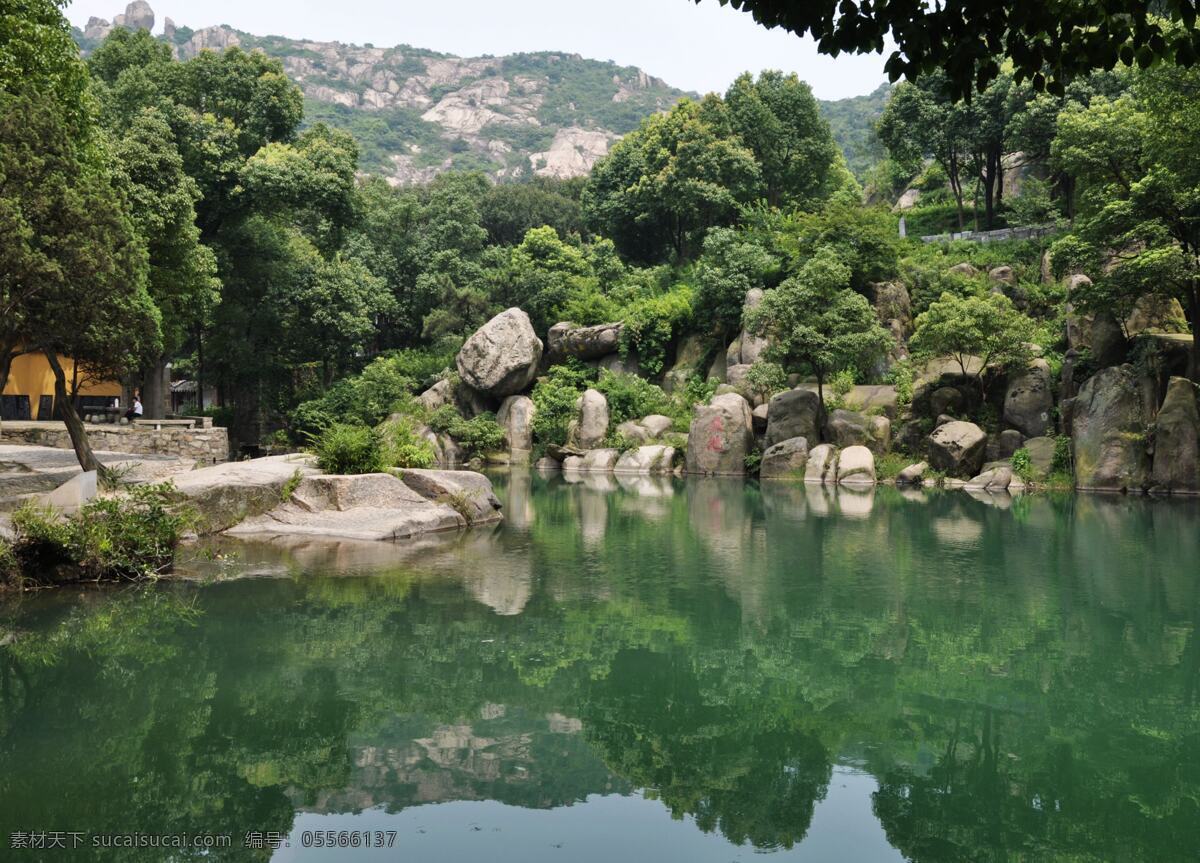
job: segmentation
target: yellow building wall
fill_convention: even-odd
[[[3,390],[3,395],[23,395],[29,397],[31,411],[36,416],[42,395],[54,396],[54,374],[44,355],[40,353],[32,353],[19,356],[14,360],[7,383]],[[80,389],[79,396],[108,396],[116,398],[121,396],[122,388],[120,382],[85,383]],[[74,371],[74,363],[72,359],[60,356],[59,360],[66,374],[69,383]]]

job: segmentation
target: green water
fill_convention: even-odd
[[[1196,861],[1200,851],[1200,505],[1115,498],[1024,498],[1001,507],[960,494],[831,496],[820,488],[713,481],[570,484],[523,475],[496,479],[509,518],[504,526],[402,549],[376,544],[239,545],[237,558],[196,563],[207,575],[252,572],[256,577],[170,584],[146,591],[42,593],[0,605],[0,754],[0,860],[167,859],[598,861],[900,860]],[[97,848],[109,834],[227,834],[232,847],[213,851]],[[75,850],[14,850],[14,832],[74,831]],[[353,831],[392,848],[305,848],[326,831]],[[256,834],[288,843],[259,849]]]

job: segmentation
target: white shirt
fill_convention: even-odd
[[[135,416],[141,416],[143,413],[143,406],[139,399],[135,399],[133,405],[133,411]]]

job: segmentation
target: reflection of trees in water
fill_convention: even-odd
[[[587,736],[613,770],[663,801],[675,817],[693,815],[702,831],[717,831],[736,844],[749,843],[758,848],[791,848],[807,834],[816,802],[824,798],[831,772],[830,755],[817,739],[791,726],[783,716],[750,714],[731,704],[705,701],[705,694],[685,658],[641,650],[622,652],[615,660],[608,676],[589,691],[583,715]]]
[[[613,491],[538,479],[514,489],[530,522],[433,541],[411,554],[341,546],[246,547],[258,566],[290,577],[162,589],[138,596],[38,597],[11,620],[22,635],[0,653],[0,834],[50,819],[95,830],[288,829],[295,805],[325,811],[380,804],[396,808],[439,799],[504,799],[525,806],[558,806],[593,793],[644,785],[701,827],[759,847],[785,847],[803,838],[839,753],[854,752],[880,781],[875,807],[891,840],[914,859],[1184,859],[1200,842],[1200,598],[1195,567],[1200,545],[1196,507],[1086,498],[1016,500],[1007,512],[954,493],[912,499],[880,488],[866,517],[846,519],[838,494],[803,486],[665,482]],[[384,571],[372,577],[314,578],[311,573],[342,565]]]

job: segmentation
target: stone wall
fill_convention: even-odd
[[[1044,225],[999,229],[988,231],[966,231],[936,235],[925,235],[920,238],[924,243],[945,242],[953,240],[966,240],[983,243],[1010,240],[1035,239],[1056,233],[1059,229],[1057,225],[1051,224]]]
[[[179,456],[207,464],[223,462],[229,460],[229,443],[227,430],[223,428],[165,428],[158,430],[151,428],[108,425],[89,425],[87,429],[89,441],[94,450],[136,454],[158,454]],[[65,449],[71,449],[71,442],[65,426],[59,423],[32,423],[6,422],[0,425],[0,443],[33,445]]]

